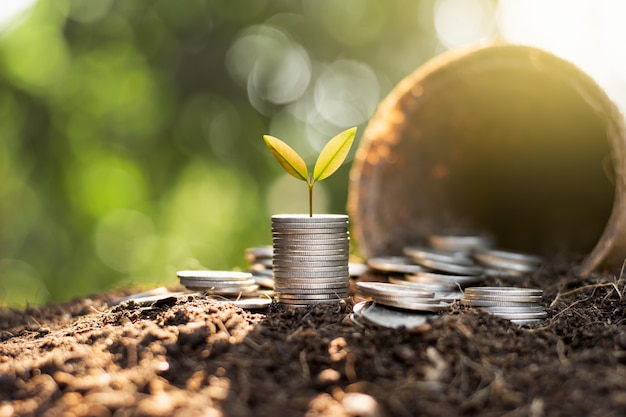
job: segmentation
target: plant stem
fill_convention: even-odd
[[[313,213],[313,206],[312,202],[313,196],[313,182],[309,182],[308,184],[309,192],[309,216],[312,217]]]

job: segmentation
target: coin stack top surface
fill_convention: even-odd
[[[272,219],[273,253],[272,263],[274,283],[274,288],[278,301],[288,307],[295,308],[324,303],[334,303],[349,300],[349,236],[347,215],[315,215],[311,218],[307,215],[274,215]]]

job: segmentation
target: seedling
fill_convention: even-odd
[[[307,183],[309,195],[309,216],[313,217],[313,187],[315,183],[327,178],[335,172],[343,163],[353,143],[357,128],[353,127],[342,132],[331,139],[325,146],[318,157],[314,167],[313,173],[310,176],[306,164],[299,154],[284,142],[275,137],[267,135],[263,136],[265,142],[271,152],[283,168],[292,176]]]

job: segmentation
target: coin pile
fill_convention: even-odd
[[[273,250],[272,264],[275,290],[279,302],[289,307],[296,308],[316,304],[349,301],[349,236],[347,215],[318,215],[311,217],[304,215],[273,215],[272,220]]]
[[[251,274],[246,272],[228,271],[200,270],[186,270],[177,272],[180,283],[188,289],[195,291],[201,291],[212,295],[235,296],[248,293],[255,293],[259,288]]]
[[[463,305],[481,308],[496,316],[510,320],[515,323],[522,324],[526,324],[538,322],[547,317],[547,313],[540,304],[542,299],[543,291],[539,289],[511,287],[471,287],[465,289],[464,298],[459,302]]]
[[[491,249],[495,241],[491,235],[484,233],[465,233],[457,232],[450,234],[435,234],[428,237],[429,246],[411,246],[403,248],[403,256],[389,256],[370,258],[367,263],[371,268],[386,274],[404,274],[403,278],[395,277],[389,281],[400,284],[410,283],[417,287],[427,290],[453,293],[459,298],[459,289],[471,285],[479,284],[489,276],[511,279],[536,270],[540,267],[543,261],[541,257],[520,252]]]
[[[245,249],[245,258],[248,264],[248,272],[252,274],[252,277],[259,286],[272,289],[274,288],[272,265],[273,250],[272,246],[265,245],[261,246],[257,246]]]
[[[231,302],[241,308],[250,309],[258,309],[267,307],[272,301],[272,294],[261,291],[259,291],[259,286],[253,278],[251,273],[246,272],[228,271],[204,270],[185,270],[177,272],[180,283],[189,290],[196,291],[202,291],[205,295],[212,296],[218,301]]]

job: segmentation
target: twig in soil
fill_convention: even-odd
[[[231,336],[228,330],[225,325],[221,319],[217,318],[216,320],[217,324],[221,331],[222,331],[230,338]]]
[[[564,313],[578,304],[584,302],[588,301],[591,297],[586,298],[581,300],[578,300],[574,302],[555,315],[556,316],[552,317],[552,321],[553,321],[558,317]]]
[[[310,380],[310,369],[307,362],[306,355],[306,351],[302,350],[299,355],[300,363],[302,368],[302,372],[303,378],[305,382],[309,382]]]
[[[593,284],[587,285],[573,289],[564,293],[559,292],[549,306],[551,308],[561,299],[585,290],[592,289],[594,290],[598,288],[607,287],[613,287],[617,293],[620,299],[622,298],[622,294],[616,284],[617,283],[599,283],[597,284]]]

